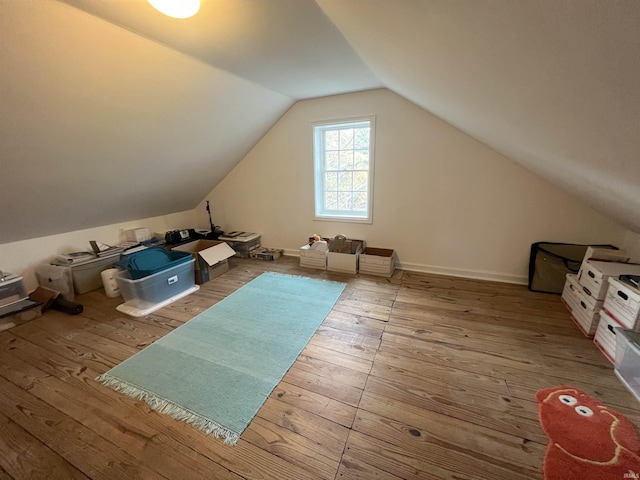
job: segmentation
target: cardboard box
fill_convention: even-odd
[[[192,253],[195,260],[195,284],[202,284],[227,272],[229,268],[227,259],[237,254],[228,244],[222,241],[206,240],[201,239],[178,246],[171,249],[173,250]]]
[[[361,253],[359,257],[359,273],[366,274],[377,275],[387,277],[391,277],[395,268],[395,253],[393,249],[376,248],[366,247]]]
[[[349,253],[342,253],[329,251],[327,255],[327,270],[344,273],[350,273],[354,274],[358,273],[359,260],[359,256],[364,247],[364,241],[360,240],[349,240],[348,243],[350,245],[349,249]]]

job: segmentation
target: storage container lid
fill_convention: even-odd
[[[192,259],[191,253],[178,251],[167,251],[162,247],[154,247],[136,252],[127,257],[126,268],[130,273],[132,279],[138,279],[172,267],[179,264],[187,262]],[[119,266],[123,266],[120,262]]]
[[[172,261],[168,251],[160,247],[153,248],[149,248],[130,255],[128,259],[128,266],[130,269],[145,270],[151,270],[162,266]]]
[[[22,276],[17,275],[6,272],[1,272],[0,275],[0,286],[22,280]]]

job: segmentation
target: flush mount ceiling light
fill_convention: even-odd
[[[147,0],[155,9],[168,16],[175,18],[188,18],[194,15],[199,11],[200,5],[200,0]]]

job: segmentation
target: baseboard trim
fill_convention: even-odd
[[[402,270],[423,273],[427,273],[444,275],[465,278],[484,280],[522,285],[528,285],[528,277],[522,276],[475,270],[467,270],[412,263],[401,263],[403,264],[395,266]]]
[[[396,269],[420,273],[427,273],[444,275],[464,278],[484,280],[522,285],[528,285],[528,278],[523,276],[475,270],[468,270],[412,263],[396,264]],[[288,256],[299,257],[299,250],[285,249],[283,255]]]

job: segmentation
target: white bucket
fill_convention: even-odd
[[[101,272],[101,275],[103,283],[106,296],[112,298],[119,297],[121,293],[118,287],[116,279],[116,274],[120,271],[116,268],[111,268],[105,270]]]

